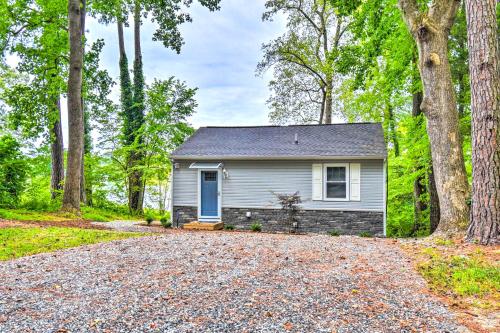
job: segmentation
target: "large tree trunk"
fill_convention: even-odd
[[[472,142],[472,164],[473,168],[472,201],[472,217],[467,236],[468,241],[477,241],[483,244],[494,244],[500,241],[499,235],[500,213],[500,62],[500,55],[496,16],[496,0],[466,0],[466,9],[469,55],[469,62],[471,86]]]
[[[144,194],[143,177],[143,172],[140,167],[141,167],[143,157],[141,152],[142,146],[142,140],[138,132],[144,121],[144,82],[142,58],[140,35],[141,17],[140,18],[141,9],[139,1],[135,1],[134,14],[134,47],[135,51],[134,68],[134,94],[133,117],[132,128],[134,139],[134,147],[130,153],[128,165],[132,168],[129,174],[129,209],[134,214],[140,214],[143,210],[143,198]]]
[[[57,96],[55,104],[55,109],[57,113],[57,120],[53,124],[51,130],[51,198],[54,199],[61,194],[63,189],[64,175],[64,153],[63,136],[61,122],[61,113],[60,98],[61,97]]]
[[[456,14],[459,4],[457,0],[434,0],[428,12],[424,13],[420,12],[416,0],[398,0],[403,13],[405,21],[417,44],[419,53],[419,70],[423,85],[424,95],[421,107],[428,121],[427,130],[430,140],[436,184],[440,202],[441,216],[437,232],[448,236],[466,231],[469,219],[469,209],[467,202],[469,195],[469,186],[466,175],[459,129],[459,122],[456,102],[448,58],[448,50],[447,45],[449,32]]]
[[[87,188],[86,183],[87,183],[85,175],[85,157],[87,152],[87,148],[86,141],[89,129],[85,120],[85,107],[83,95],[83,84],[82,86],[81,102],[84,132],[84,148],[82,151],[81,174],[80,183],[80,201],[87,204]],[[86,6],[86,0],[81,0],[82,4],[80,16],[81,24],[81,29],[82,37],[85,37],[85,28]],[[82,58],[84,58],[85,50],[85,42],[82,45]]]
[[[83,149],[83,119],[81,99],[83,54],[82,43],[81,16],[80,17],[81,5],[81,0],[68,0],[68,7],[69,38],[70,46],[69,74],[68,85],[68,129],[69,133],[68,156],[66,178],[64,189],[63,206],[63,210],[80,212],[80,188],[81,168]]]

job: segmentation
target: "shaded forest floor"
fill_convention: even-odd
[[[460,239],[452,240],[436,238],[427,238],[418,240],[399,240],[402,247],[413,261],[415,267],[427,281],[431,290],[450,306],[458,315],[459,321],[474,332],[500,332],[500,246],[484,246],[469,244]]]

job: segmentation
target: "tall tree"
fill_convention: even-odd
[[[81,0],[68,0],[68,24],[70,49],[69,66],[68,91],[68,127],[69,137],[67,167],[62,210],[80,212],[80,196],[81,174],[82,161],[84,145],[84,135],[83,112],[81,97],[82,85],[83,52],[82,41],[82,18],[81,16],[82,4]]]
[[[129,122],[129,128],[133,141],[128,143],[134,145],[130,151],[127,163],[129,170],[129,208],[132,213],[142,213],[143,201],[144,194],[143,187],[143,171],[141,167],[143,161],[143,157],[141,151],[141,146],[143,142],[143,138],[139,133],[139,129],[144,125],[144,116],[145,104],[144,106],[145,93],[143,68],[141,48],[141,36],[140,32],[141,22],[141,1],[135,0],[134,5],[134,67],[133,98],[133,104],[130,115]]]
[[[67,23],[67,10],[65,0],[57,0],[50,3],[30,0],[26,1],[18,0],[7,3],[0,19],[6,25],[5,33],[1,36],[2,54],[7,51],[21,58],[16,70],[20,73],[26,75],[27,80],[20,80],[10,87],[10,91],[6,91],[3,98],[10,107],[9,124],[17,130],[21,129],[25,137],[33,139],[41,135],[45,136],[51,147],[51,188],[52,198],[56,197],[62,190],[64,178],[64,166],[63,141],[61,120],[60,97],[65,90],[64,76],[66,76],[68,47],[67,34],[65,27]]]
[[[185,22],[190,22],[191,18],[185,10],[192,2],[185,2],[178,0],[161,1],[157,0],[136,0],[132,3],[134,22],[134,71],[133,87],[130,83],[123,34],[123,26],[126,16],[126,12],[130,5],[127,0],[116,2],[111,10],[106,3],[102,4],[103,11],[106,15],[105,22],[111,16],[115,15],[118,22],[118,33],[120,53],[120,73],[122,104],[124,143],[128,151],[126,164],[128,175],[128,202],[130,211],[134,213],[141,213],[143,209],[143,181],[142,177],[143,171],[143,157],[141,153],[142,138],[139,130],[144,123],[145,78],[144,79],[141,49],[141,18],[144,13],[151,13],[153,20],[159,25],[153,36],[153,40],[163,41],[164,46],[171,48],[179,53],[182,45],[184,43],[178,26]],[[219,9],[219,0],[199,0],[200,4],[212,11]]]
[[[471,223],[468,230],[467,238],[471,241],[477,241],[482,244],[494,244],[500,241],[499,233],[500,229],[500,56],[498,27],[496,19],[497,0],[466,0],[467,32],[468,37],[472,111],[472,162],[473,170]]]
[[[297,67],[293,70],[310,76],[310,82],[315,83],[313,90],[319,92],[321,96],[313,98],[317,104],[319,123],[332,123],[334,83],[336,78],[334,64],[345,42],[349,25],[349,16],[356,6],[358,1],[347,2],[322,0],[268,0],[265,5],[267,10],[263,15],[263,20],[270,20],[279,13],[287,14],[287,32],[282,36],[262,46],[264,54],[263,59],[258,65],[257,72],[261,73],[274,66],[275,76],[284,76],[280,72],[288,68]],[[275,94],[286,93],[287,89],[280,89],[276,80],[271,87]],[[287,66],[276,66],[283,63]],[[287,98],[283,96],[275,99]]]
[[[468,197],[470,192],[466,174],[460,134],[457,106],[448,58],[448,36],[460,3],[455,0],[433,0],[431,5],[426,10],[422,10],[416,0],[399,0],[399,5],[402,11],[405,22],[417,45],[419,53],[419,70],[423,85],[423,99],[421,107],[427,119],[427,130],[431,144],[432,157],[440,205],[441,218],[437,231],[444,234],[451,234],[464,231],[468,225],[469,217]]]

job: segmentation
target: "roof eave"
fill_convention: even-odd
[[[224,156],[182,155],[171,155],[171,160],[202,160],[206,161],[211,160],[337,160],[354,159],[352,160],[360,159],[358,160],[367,159],[386,159],[387,155],[373,155],[351,156],[348,155],[344,156],[333,156],[315,155],[293,156],[234,156],[230,155]]]

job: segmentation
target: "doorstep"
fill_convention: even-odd
[[[206,222],[192,221],[194,222],[187,223],[183,225],[183,229],[196,230],[219,230],[223,229],[224,224],[221,222],[211,223],[213,222]]]

